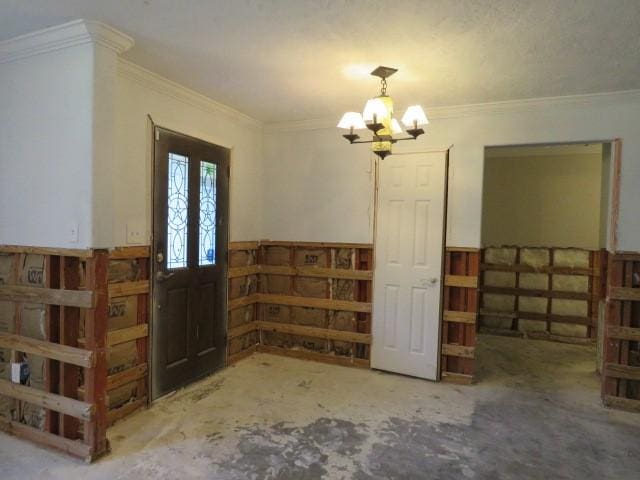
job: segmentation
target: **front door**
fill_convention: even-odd
[[[442,268],[446,153],[413,153],[392,156],[380,162],[376,217],[372,363],[373,368],[429,379],[436,380],[438,375],[438,362],[441,285]]]
[[[223,366],[225,355],[228,216],[229,149],[162,129],[156,128],[155,136],[153,258],[154,262],[152,354],[152,398],[157,398],[209,374]]]

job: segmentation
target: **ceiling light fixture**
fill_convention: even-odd
[[[363,113],[353,112],[346,112],[336,127],[349,130],[348,134],[342,136],[352,144],[371,143],[373,152],[382,159],[392,153],[392,145],[398,141],[413,140],[426,132],[419,126],[428,124],[428,120],[422,108],[418,105],[409,106],[401,120],[407,128],[406,132],[410,137],[396,138],[392,137],[402,132],[399,122],[393,116],[393,101],[387,94],[387,78],[398,71],[394,68],[380,66],[371,72],[371,75],[381,78],[381,91],[380,95],[367,101]],[[354,131],[367,128],[373,132],[373,138],[369,141],[362,141]]]

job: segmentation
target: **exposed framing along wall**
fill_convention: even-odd
[[[602,391],[602,397],[604,404],[611,407],[640,412],[640,253],[630,253],[618,252],[609,256],[608,288],[606,310],[606,324],[604,334],[604,357]]]
[[[475,248],[457,247],[446,247],[444,261],[444,281],[442,303],[441,342],[441,354],[440,369],[442,381],[453,383],[466,384],[472,383],[474,379],[476,332],[476,328],[478,308],[478,280],[480,260],[480,250]]]
[[[150,287],[149,276],[149,246],[134,247],[120,247],[110,250],[107,273],[108,279],[108,299],[107,367],[106,398],[108,426],[142,408],[147,406],[149,402],[148,388],[149,384],[148,348],[149,326],[148,312]],[[81,397],[85,393],[80,389]],[[80,338],[81,345],[85,340]]]
[[[371,304],[373,269],[373,248],[370,244],[262,241],[258,242],[238,242],[230,244],[228,360],[231,364],[257,351],[351,366],[369,367],[371,336]]]
[[[590,250],[573,248],[534,247],[522,246],[485,247],[482,251],[481,276],[480,318],[479,327],[480,332],[545,339],[573,343],[593,343],[597,333],[600,300],[604,297],[604,287],[606,279],[606,250]]]
[[[106,437],[107,417],[105,399],[107,361],[106,357],[107,329],[107,270],[108,255],[105,250],[82,250],[0,246],[0,349],[10,362],[27,362],[33,370],[24,384],[13,383],[3,375],[0,384],[0,424],[5,431],[35,443],[57,449],[89,461],[107,452],[108,444]],[[78,338],[82,330],[85,337],[84,348],[79,348]],[[78,391],[82,384],[86,395],[84,400],[79,400]],[[6,367],[6,357],[0,367]]]

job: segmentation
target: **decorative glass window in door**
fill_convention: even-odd
[[[173,153],[169,153],[168,176],[168,208],[167,231],[167,269],[185,268],[187,265],[187,238],[188,216],[188,185],[189,159],[185,156]]]
[[[216,165],[210,162],[200,161],[200,207],[199,230],[199,266],[214,265],[216,262]]]

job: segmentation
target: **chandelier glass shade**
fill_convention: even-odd
[[[402,122],[407,128],[406,133],[410,136],[402,138],[396,137],[403,131],[397,119],[393,117],[394,112],[392,98],[386,94],[387,84],[386,79],[398,70],[393,68],[380,66],[370,74],[381,78],[381,94],[367,101],[362,114],[355,112],[346,112],[336,127],[350,131],[342,136],[352,144],[357,143],[371,143],[373,152],[382,159],[392,153],[392,145],[398,141],[413,140],[424,133],[423,129],[418,127],[428,124],[428,120],[422,108],[418,105],[410,106],[401,118]],[[355,131],[369,129],[372,133],[372,140],[363,142]]]

